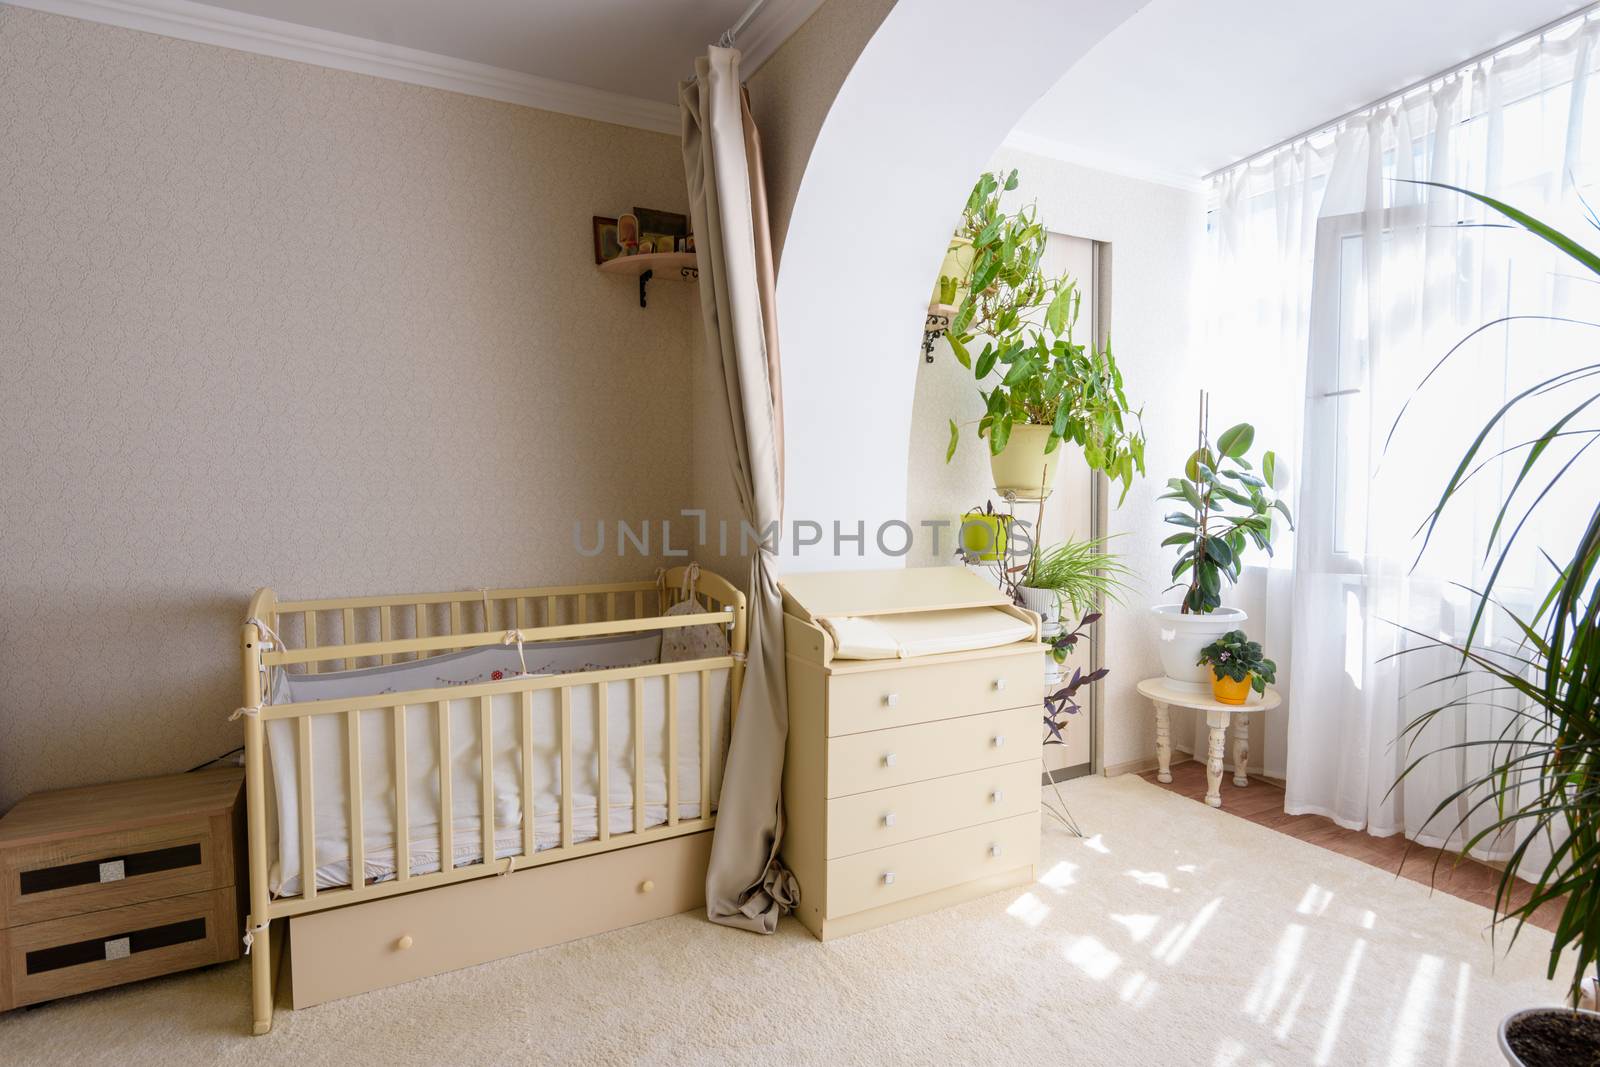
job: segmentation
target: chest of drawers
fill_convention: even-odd
[[[847,575],[801,575],[784,581],[790,731],[784,779],[786,826],[782,855],[802,886],[797,916],[820,939],[842,936],[1034,880],[1039,842],[1042,731],[1039,692],[1044,649],[1037,636],[1001,646],[904,659],[848,660],[837,658],[823,618],[989,607],[1029,620],[980,577],[952,567]]]
[[[24,799],[0,821],[0,1011],[144,978],[237,958],[241,949],[240,898],[244,882],[236,873],[243,851],[242,770],[222,768],[186,774],[37,794]]]

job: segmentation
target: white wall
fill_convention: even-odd
[[[1104,661],[1112,672],[1105,682],[1100,742],[1102,766],[1112,772],[1154,757],[1154,712],[1133,689],[1138,680],[1162,673],[1146,606],[1161,599],[1173,558],[1159,544],[1169,531],[1161,523],[1165,502],[1155,499],[1193,447],[1195,397],[1206,376],[1191,333],[1193,280],[1204,244],[1204,194],[1200,191],[1119,176],[1004,147],[990,160],[990,170],[1019,168],[1022,183],[1015,195],[1035,199],[1052,229],[1110,244],[1110,268],[1102,283],[1109,291],[1109,337],[1123,372],[1130,402],[1144,408],[1144,424],[1149,440],[1147,478],[1135,484],[1125,503],[1107,515],[1107,531],[1130,567],[1146,579],[1131,592],[1126,606],[1109,605],[1104,625]]]

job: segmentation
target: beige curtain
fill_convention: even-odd
[[[714,46],[696,65],[696,79],[680,86],[684,156],[693,230],[695,234],[706,349],[723,403],[712,411],[727,414],[731,472],[746,521],[759,531],[781,520],[783,493],[782,413],[772,254],[758,139],[738,73],[738,51]],[[781,600],[774,576],[772,553],[763,548],[753,556],[749,578],[748,660],[724,777],[707,881],[707,912],[712,921],[765,933],[775,931],[780,914],[794,907],[799,889],[776,855],[782,834],[781,783],[787,727]]]

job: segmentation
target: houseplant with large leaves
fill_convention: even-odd
[[[1593,477],[1577,462],[1600,437],[1593,413],[1600,409],[1600,359],[1584,353],[1562,369],[1515,393],[1484,424],[1456,465],[1425,523],[1423,549],[1452,504],[1466,505],[1484,473],[1505,458],[1510,473],[1495,516],[1485,562],[1492,562],[1465,640],[1452,643],[1415,630],[1405,655],[1441,649],[1451,652],[1451,671],[1424,689],[1469,677],[1484,682],[1483,695],[1441,703],[1408,723],[1404,732],[1415,743],[1439,716],[1455,716],[1486,705],[1511,712],[1510,723],[1497,737],[1471,736],[1415,757],[1400,775],[1401,782],[1433,759],[1466,759],[1483,769],[1438,803],[1427,819],[1451,824],[1449,839],[1463,838],[1462,855],[1487,842],[1511,849],[1500,872],[1494,903],[1496,929],[1509,923],[1513,942],[1536,911],[1547,906],[1560,909],[1549,955],[1549,976],[1567,979],[1572,1003],[1579,1003],[1585,978],[1595,979],[1600,958],[1600,492],[1576,479]],[[1507,1017],[1500,1028],[1501,1047],[1509,1061],[1535,1067],[1600,1060],[1600,1014],[1536,1007]],[[1494,594],[1505,565],[1527,534],[1539,536],[1540,548],[1562,533],[1576,535],[1570,553],[1549,560],[1554,576],[1537,608],[1519,613],[1502,605]],[[1600,257],[1565,233],[1489,196],[1441,185],[1439,189],[1469,196],[1558,250],[1580,272],[1600,284]],[[1574,490],[1595,501],[1589,514],[1563,532],[1534,521],[1544,500]],[[1515,413],[1554,411],[1544,428],[1502,449],[1497,440]],[[1513,627],[1521,642],[1509,650],[1477,641],[1490,614]],[[1487,824],[1473,833],[1468,823],[1480,813],[1492,814]],[[1465,340],[1443,356],[1429,377],[1462,350]],[[1513,320],[1501,319],[1479,328],[1471,336]]]
[[[1102,472],[1121,487],[1121,500],[1144,469],[1145,440],[1138,413],[1126,399],[1122,376],[1109,346],[1086,345],[1073,338],[1083,296],[1070,276],[1049,274],[1042,264],[1048,234],[1032,203],[1009,213],[1000,205],[1003,195],[1018,188],[1017,171],[1005,175],[983,174],[970,192],[955,239],[970,243],[972,267],[967,289],[946,337],[958,362],[972,372],[986,408],[976,431],[988,444],[996,487],[1027,500],[1047,495],[1054,481],[1058,451],[1064,441],[1079,446],[1090,469]],[[947,462],[953,457],[960,441],[960,426],[951,418]]]

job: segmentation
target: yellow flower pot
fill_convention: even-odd
[[[1230,678],[1218,676],[1213,673],[1212,688],[1214,699],[1221,703],[1232,705],[1245,705],[1250,693],[1253,674],[1241,681],[1235,681]]]
[[[1020,424],[1013,426],[1007,445],[999,454],[990,454],[991,470],[996,489],[1001,493],[1012,492],[1018,500],[1036,500],[1049,497],[1053,490],[1061,446],[1047,454],[1045,450],[1051,431],[1049,426]]]

